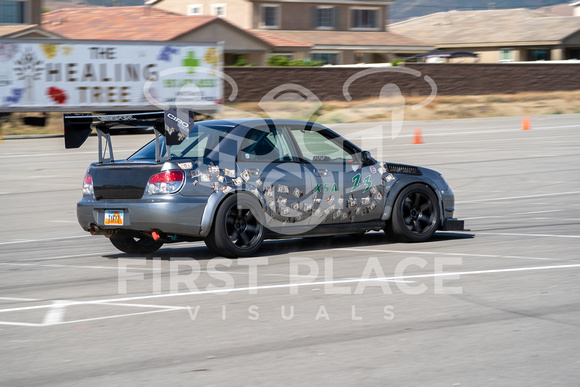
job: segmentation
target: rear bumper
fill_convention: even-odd
[[[87,232],[92,224],[104,230],[111,229],[117,229],[131,231],[141,231],[148,232],[154,229],[167,234],[174,234],[199,237],[201,220],[207,201],[207,197],[186,197],[179,195],[166,195],[150,199],[130,200],[101,200],[97,201],[92,198],[86,197],[77,203],[77,218],[82,228]],[[105,210],[122,210],[124,215],[123,225],[105,225]]]

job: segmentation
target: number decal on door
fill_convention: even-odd
[[[353,188],[352,186],[351,192],[353,192],[357,190],[360,186],[361,184],[360,182],[361,176],[360,174],[356,174],[353,178],[352,180],[353,182]]]
[[[361,181],[361,174],[359,173],[354,176],[352,180],[353,184],[351,191],[352,192],[356,191],[362,184]],[[370,175],[363,179],[365,186],[363,193],[365,193],[371,189],[372,185],[371,177]]]

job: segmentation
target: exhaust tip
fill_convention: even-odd
[[[103,235],[108,238],[109,238],[114,235],[115,231],[116,230],[108,229],[103,229],[93,224],[89,227],[89,231],[91,235]]]

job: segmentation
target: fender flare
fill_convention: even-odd
[[[200,227],[200,236],[205,237],[208,235],[213,225],[215,215],[219,207],[224,200],[228,197],[232,195],[247,195],[251,197],[257,201],[262,208],[264,203],[263,198],[256,197],[253,193],[245,189],[238,189],[226,194],[220,190],[214,191],[209,197],[206,205],[203,212]]]

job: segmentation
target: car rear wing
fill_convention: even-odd
[[[156,147],[156,162],[164,161],[171,158],[170,146],[180,144],[188,135],[194,124],[194,112],[188,109],[170,108],[162,112],[155,112],[103,115],[93,115],[81,113],[63,114],[65,145],[66,149],[80,148],[95,128],[98,136],[98,143],[99,163],[109,163],[114,162],[113,150],[110,135],[113,130],[127,129],[127,127],[148,128],[154,128]],[[162,158],[160,135],[165,137],[166,157]]]

